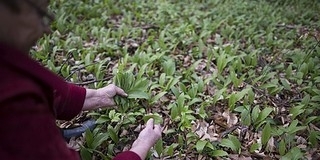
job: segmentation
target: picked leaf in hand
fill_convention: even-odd
[[[161,116],[157,113],[153,114],[149,114],[144,116],[143,119],[145,123],[151,118],[155,119],[154,120],[154,124],[162,124],[163,122],[163,120]]]

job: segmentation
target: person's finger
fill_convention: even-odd
[[[122,89],[116,86],[115,85],[116,94],[127,97],[128,96],[126,92],[125,94],[125,91]]]
[[[154,131],[160,135],[161,136],[162,129],[160,125],[154,125]]]
[[[154,120],[155,119],[151,118],[147,121],[146,126],[146,128],[152,128],[153,130],[154,124]]]

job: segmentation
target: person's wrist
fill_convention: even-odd
[[[143,160],[145,159],[152,146],[149,145],[145,143],[139,139],[137,139],[133,144],[131,149],[129,150],[135,153]]]
[[[99,100],[97,99],[98,95],[98,94],[97,90],[93,89],[86,89],[86,96],[85,101],[84,103],[82,111],[83,110],[92,110],[99,107],[98,104],[99,104]]]
[[[150,141],[141,139],[139,136],[134,142],[132,146],[132,149],[134,147],[138,147],[146,149],[150,149],[154,144],[152,143],[151,145]]]

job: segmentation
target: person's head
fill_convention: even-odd
[[[18,49],[24,52],[28,52],[31,48],[37,41],[40,38],[46,33],[50,33],[50,27],[48,23],[47,19],[52,20],[52,16],[48,14],[47,9],[48,3],[49,5],[49,0],[0,0],[0,42],[9,45]]]

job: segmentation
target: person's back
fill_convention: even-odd
[[[73,118],[83,110],[91,110],[103,107],[110,107],[115,105],[113,97],[117,95],[124,96],[128,96],[122,89],[112,84],[99,89],[88,89],[68,83],[45,68],[29,57],[29,50],[42,35],[50,32],[50,26],[48,22],[53,20],[53,17],[47,12],[48,0],[0,0],[0,78],[1,76],[0,91],[0,159],[16,160],[20,159],[27,160],[46,159],[44,160],[80,159],[77,152],[68,148],[66,143],[63,138],[59,129],[56,125],[56,119],[68,120]],[[114,159],[126,159],[137,160],[145,158],[149,150],[161,136],[161,129],[160,125],[154,125],[153,120],[149,120],[130,150],[117,155]]]
[[[59,99],[55,99],[53,82],[61,88],[67,87],[65,82],[50,72],[45,69],[25,55],[21,55],[20,51],[11,48],[0,44],[0,75],[6,75],[1,78],[0,89],[0,130],[1,134],[0,139],[0,155],[1,159],[49,159],[69,159],[73,156],[73,159],[79,159],[78,154],[74,151],[67,148],[65,143],[55,122],[57,116],[71,119],[81,110],[83,102],[72,102],[67,105],[79,106],[73,108],[75,112],[65,112],[68,114],[64,114],[59,109],[59,107],[53,106],[53,101],[56,100],[59,106]],[[65,92],[68,90],[63,90],[59,92]]]

